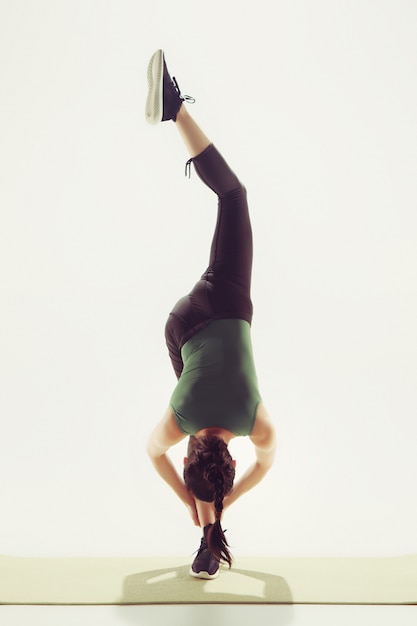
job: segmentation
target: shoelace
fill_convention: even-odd
[[[186,162],[185,169],[185,175],[186,177],[188,173],[188,177],[191,178],[191,164],[193,160],[193,158],[191,158]]]
[[[198,553],[199,554],[203,551],[208,549],[208,547],[207,542],[205,538],[202,538],[201,541],[199,548],[193,553],[193,555]]]
[[[188,95],[182,95],[177,81],[175,77],[172,77],[172,81],[176,90],[177,90],[179,96],[181,100],[185,101],[191,104],[195,103],[195,99],[192,97]]]

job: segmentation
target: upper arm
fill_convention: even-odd
[[[152,458],[161,456],[171,447],[186,437],[186,434],[180,430],[176,422],[172,409],[169,407],[166,411],[162,419],[158,423],[148,438],[147,448],[148,455]]]
[[[258,463],[270,467],[272,464],[275,457],[276,447],[276,433],[274,425],[265,407],[261,404],[258,409],[254,428],[250,438],[255,447],[255,451]]]

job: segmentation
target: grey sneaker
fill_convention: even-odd
[[[149,62],[147,71],[148,87],[148,93],[145,110],[145,118],[148,123],[155,125],[162,121],[172,120],[176,122],[176,117],[183,101],[191,103],[195,102],[194,98],[181,94],[178,84],[175,77],[171,78],[166,65],[163,50],[159,49],[154,53]]]

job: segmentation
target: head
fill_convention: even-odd
[[[226,561],[231,567],[232,559],[225,536],[221,527],[221,517],[223,509],[223,498],[232,491],[235,474],[235,464],[223,439],[217,436],[211,435],[193,439],[193,443],[189,448],[189,454],[184,466],[184,479],[186,487],[196,499],[206,502],[213,502],[215,511],[215,523],[209,529],[207,535],[208,547],[216,559]]]

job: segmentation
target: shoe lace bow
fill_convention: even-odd
[[[177,81],[175,77],[172,77],[172,81],[176,90],[177,91],[179,96],[182,100],[187,102],[191,104],[195,103],[195,99],[192,97],[188,95],[182,95],[182,94]]]

